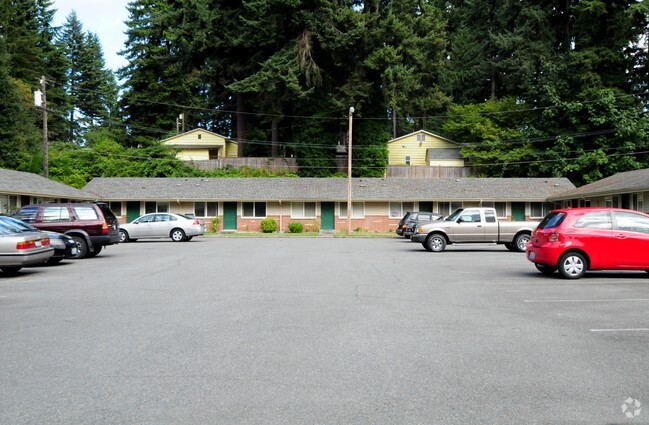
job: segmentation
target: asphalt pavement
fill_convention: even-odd
[[[199,237],[189,242],[141,241],[110,247],[94,259],[67,260],[57,266],[25,268],[14,277],[0,276],[0,424],[649,424],[649,274],[641,272],[594,272],[575,282],[541,275],[522,253],[511,253],[501,246],[453,246],[438,254],[401,238],[289,237],[285,238]]]

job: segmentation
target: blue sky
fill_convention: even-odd
[[[128,13],[126,9],[129,0],[54,0],[52,8],[57,10],[54,20],[54,25],[58,26],[64,23],[70,12],[74,10],[82,24],[85,31],[93,32],[98,36],[101,42],[107,67],[114,70],[126,64],[125,60],[117,54],[124,46],[125,37],[124,32],[126,27],[124,23],[128,17]]]

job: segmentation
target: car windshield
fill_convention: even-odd
[[[450,215],[443,220],[445,221],[455,221],[464,210],[465,209],[461,208],[455,211]]]
[[[562,212],[549,212],[539,224],[538,227],[540,229],[547,229],[554,228],[560,225],[565,218],[566,214]]]

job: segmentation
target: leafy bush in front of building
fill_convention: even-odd
[[[292,222],[288,224],[288,231],[291,233],[302,233],[303,231],[303,224],[299,222]]]
[[[261,221],[261,229],[263,233],[272,233],[277,231],[277,227],[278,227],[277,223],[274,219],[270,218],[266,218]]]

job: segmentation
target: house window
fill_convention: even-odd
[[[405,164],[407,165],[411,165],[411,157],[412,156],[408,155],[406,156],[405,157]]]
[[[242,218],[266,218],[266,202],[242,202]]]
[[[580,208],[581,207],[590,207],[591,205],[591,201],[589,200],[580,199],[578,204]]]
[[[542,218],[546,216],[549,211],[553,208],[553,203],[535,202],[531,202],[530,205],[530,218]]]
[[[644,211],[643,198],[643,194],[632,194],[631,197],[631,209],[642,212]]]
[[[316,206],[315,202],[291,202],[291,218],[316,218]]]
[[[154,213],[160,213],[169,212],[169,203],[167,202],[158,202],[148,201],[146,202],[145,203],[145,214]]]
[[[202,139],[202,134],[198,134],[197,137],[199,140]]]
[[[109,207],[116,217],[121,217],[122,215],[122,203],[120,202],[109,202]]]
[[[364,218],[364,203],[360,202],[352,202],[352,213],[351,218]],[[339,218],[347,218],[347,203],[340,203],[339,208]]]
[[[7,214],[17,209],[18,197],[14,195],[0,195],[0,213]]]
[[[194,202],[194,213],[195,217],[214,217],[218,216],[218,202]]]
[[[392,218],[402,218],[406,212],[410,212],[414,211],[414,202],[389,202],[389,216]]]
[[[605,200],[605,206],[607,207],[618,208],[619,206],[619,198],[618,196],[614,196],[612,197],[606,197]]]
[[[416,138],[417,142],[419,142],[421,143],[425,141],[425,134],[417,134]]]
[[[506,203],[504,202],[494,202],[489,201],[485,202],[482,202],[482,206],[488,208],[492,208],[496,209],[497,217],[502,218],[508,217],[507,216],[507,212]]]

